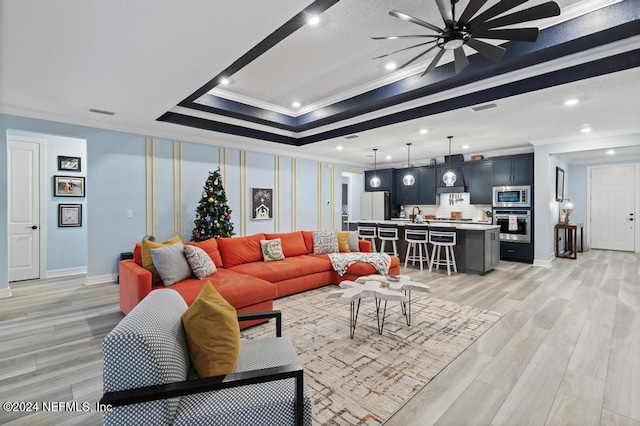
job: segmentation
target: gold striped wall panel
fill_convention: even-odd
[[[318,223],[317,230],[323,230],[322,213],[322,198],[323,200],[322,193],[322,189],[323,165],[320,161],[317,166],[317,172],[318,186],[317,190],[318,194],[317,207],[317,217]]]
[[[291,158],[291,230],[296,232],[297,228],[296,218],[297,214],[297,161],[295,158]]]
[[[156,201],[156,142],[155,138],[147,137],[145,140],[145,152],[146,198],[146,235],[156,235],[156,223],[155,219]]]

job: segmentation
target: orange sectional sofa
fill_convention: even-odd
[[[309,231],[296,231],[296,232],[272,234],[259,234],[243,237],[213,239],[195,243],[184,243],[198,246],[207,252],[217,268],[217,272],[203,279],[191,278],[181,281],[170,286],[181,294],[188,305],[196,298],[205,282],[209,280],[225,299],[240,312],[255,312],[273,309],[273,299],[331,284],[337,284],[344,280],[354,280],[358,277],[377,273],[372,265],[362,262],[358,262],[349,267],[347,274],[339,276],[333,269],[327,254],[313,254],[313,233]],[[134,260],[120,260],[119,269],[120,277],[119,286],[120,308],[126,314],[154,289],[165,288],[162,282],[152,283],[152,272],[142,267],[141,247],[137,243],[134,253]],[[285,259],[279,261],[263,262],[260,240],[281,238]],[[392,255],[389,274],[399,274],[399,259]],[[360,252],[371,252],[371,242],[359,240]],[[252,325],[252,323],[245,323],[242,328]]]

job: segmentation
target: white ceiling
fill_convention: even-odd
[[[232,147],[310,157],[372,167],[371,148],[378,148],[378,166],[406,164],[406,142],[412,142],[412,164],[446,154],[448,135],[454,135],[453,153],[460,153],[463,143],[471,146],[466,154],[494,154],[532,150],[532,143],[544,143],[640,132],[637,113],[640,109],[640,69],[634,69],[496,101],[497,108],[479,112],[466,108],[360,133],[358,139],[327,140],[298,148],[164,123],[155,120],[223,70],[309,4],[312,0],[237,0],[232,2],[190,1],[185,4],[164,0],[136,2],[85,0],[47,0],[35,1],[1,0],[0,5],[0,112]],[[308,104],[344,97],[345,93],[389,78],[383,60],[371,61],[371,57],[403,47],[393,41],[371,41],[370,36],[421,33],[421,28],[388,16],[388,11],[395,8],[441,25],[433,2],[410,0],[343,0],[325,12],[318,27],[304,27],[231,77],[233,82],[224,90],[289,109],[292,99]],[[564,15],[566,5],[586,7],[587,1],[560,1]],[[114,117],[89,113],[90,107],[115,112]],[[570,109],[562,104],[570,96],[582,101]],[[581,134],[578,129],[587,122],[595,129],[589,134]],[[426,127],[430,132],[423,136],[417,131]],[[529,0],[527,7],[543,1]],[[337,152],[338,143],[346,148]]]

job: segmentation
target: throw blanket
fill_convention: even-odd
[[[328,255],[332,265],[333,269],[337,272],[340,277],[347,273],[347,268],[357,262],[364,262],[373,265],[379,274],[383,275],[387,275],[391,264],[391,259],[389,255],[385,253],[361,253],[329,253]]]

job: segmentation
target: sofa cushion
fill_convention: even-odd
[[[180,242],[156,248],[150,250],[153,262],[165,286],[168,286],[192,276],[192,271],[190,266],[183,253],[183,244]]]
[[[317,231],[313,233],[313,254],[335,253],[339,252],[338,241],[336,234],[332,231]]]
[[[262,261],[262,252],[260,242],[266,236],[262,233],[251,235],[252,236],[225,238],[219,238],[217,241],[223,263],[225,268],[229,268],[246,263]]]
[[[191,361],[194,368],[200,377],[208,377],[229,374],[233,372],[237,363],[240,350],[240,333],[236,310],[222,297],[209,281],[207,281],[196,299],[183,315],[182,320],[184,327]]]
[[[348,241],[350,233],[349,231],[340,231],[336,232],[338,244],[339,252],[351,252],[349,245],[349,241]]]
[[[279,238],[271,240],[262,240],[260,241],[263,257],[264,262],[267,262],[284,260],[285,258],[281,241]]]
[[[206,240],[197,242],[187,242],[183,244],[188,245],[192,245],[200,248],[204,250],[209,256],[214,263],[216,267],[220,268],[223,267],[223,262],[219,250],[218,244],[215,238],[211,238]]]
[[[182,296],[187,304],[191,305],[199,293],[207,279],[229,303],[237,309],[252,305],[266,301],[275,299],[277,295],[277,290],[275,286],[268,281],[251,276],[240,274],[220,267],[214,275],[209,276],[204,280],[199,280],[195,278],[190,278],[174,284],[171,288],[177,290]],[[163,288],[160,286],[153,286],[154,289]]]
[[[281,240],[285,257],[289,257],[298,256],[310,253],[308,250],[304,240],[303,234],[300,230],[295,232],[285,233],[265,234],[265,238],[268,240],[279,238]]]
[[[259,278],[274,283],[285,280],[312,274],[314,273],[332,270],[330,261],[327,256],[322,257],[309,255],[304,256],[288,257],[282,261],[265,263],[265,262],[245,264],[231,268],[232,271],[249,276]]]
[[[142,246],[140,243],[136,243],[133,252],[133,258],[134,262],[140,266],[142,266]]]
[[[295,404],[295,389],[293,379],[285,379],[248,386],[223,389],[216,391],[193,394],[182,397],[176,414],[175,425],[279,425],[292,424]],[[244,372],[299,363],[295,348],[289,339],[282,337],[275,337],[255,339],[242,339],[240,355],[235,372]],[[312,404],[308,387],[304,386],[304,413],[303,426],[312,426]]]
[[[192,271],[198,279],[204,279],[205,277],[216,273],[217,269],[210,257],[202,248],[192,245],[185,245],[183,251],[184,251],[184,255]]]
[[[156,268],[153,263],[153,260],[151,256],[151,249],[158,248],[181,241],[178,236],[175,236],[170,239],[160,243],[148,240],[142,240],[142,265],[145,269],[149,270],[152,274],[152,283],[158,283],[162,281],[162,280]]]
[[[308,254],[312,254],[313,252],[313,231],[302,231],[302,233],[305,244],[306,249]]]

